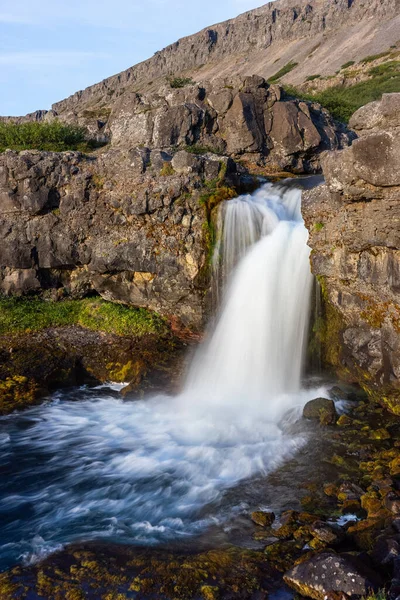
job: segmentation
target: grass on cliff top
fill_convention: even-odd
[[[288,63],[276,73],[268,79],[269,83],[276,83],[282,77],[293,70],[298,64],[297,62],[292,61]]]
[[[292,86],[283,86],[288,95],[297,97],[301,99],[320,103],[324,107],[330,112],[335,119],[347,123],[355,112],[364,105],[376,100],[380,100],[384,93],[400,92],[400,61],[391,61],[370,69],[369,73],[370,79],[355,84],[347,87],[343,86],[335,86],[320,92],[312,93],[305,93]]]
[[[30,150],[53,151],[58,152],[70,150],[78,150],[84,152],[92,150],[99,145],[94,141],[86,140],[86,129],[73,125],[64,124],[56,120],[51,122],[30,122],[17,124],[12,122],[0,123],[0,152],[10,149],[15,151]]]
[[[165,322],[159,315],[141,308],[131,308],[126,306],[105,301],[99,298],[89,298],[81,300],[64,300],[57,302],[47,301],[37,298],[2,298],[0,300],[0,334],[18,333],[30,331],[36,331],[51,327],[60,327],[78,325],[91,330],[126,336],[140,337],[149,334],[160,334],[166,332],[167,326]]]

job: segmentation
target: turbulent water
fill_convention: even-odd
[[[20,560],[30,562],[70,541],[98,539],[139,543],[153,543],[186,538],[203,532],[212,524],[223,523],[244,508],[228,499],[227,490],[256,475],[270,472],[296,451],[304,442],[303,437],[290,435],[287,430],[288,416],[321,391],[301,389],[301,377],[308,322],[311,282],[307,233],[300,215],[300,191],[292,190],[283,193],[267,185],[252,196],[243,196],[226,204],[215,266],[218,279],[227,283],[220,315],[194,360],[183,392],[177,397],[160,396],[144,401],[125,403],[119,399],[115,385],[58,393],[44,405],[0,419],[1,478],[0,503],[0,566],[4,568]]]

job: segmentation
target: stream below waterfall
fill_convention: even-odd
[[[301,192],[296,189],[283,190],[267,184],[251,196],[243,196],[226,203],[221,216],[214,268],[221,308],[193,361],[183,391],[175,397],[164,395],[133,402],[124,402],[118,394],[119,386],[108,385],[57,392],[41,406],[0,418],[1,485],[0,498],[0,571],[19,562],[30,563],[71,542],[97,540],[134,544],[185,544],[212,534],[226,541],[235,539],[235,525],[242,515],[259,507],[281,509],[286,501],[268,493],[268,476],[309,445],[313,430],[306,423],[298,424],[302,408],[307,401],[327,394],[327,387],[317,380],[305,382],[303,376],[308,333],[312,282],[306,231],[300,214]]]

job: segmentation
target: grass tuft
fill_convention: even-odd
[[[275,83],[281,78],[285,75],[293,70],[298,64],[299,63],[295,62],[292,61],[287,64],[271,77],[268,79],[269,83]]]

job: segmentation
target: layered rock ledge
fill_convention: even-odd
[[[247,175],[252,168],[288,169],[302,173],[318,171],[320,154],[327,149],[338,149],[349,143],[352,134],[336,123],[320,106],[284,97],[280,88],[268,85],[261,77],[250,77],[229,86],[220,83],[204,87],[196,85],[155,96],[126,95],[116,106],[106,127],[112,141],[112,147],[88,156],[75,152],[58,153],[29,151],[19,153],[8,151],[0,155],[0,292],[4,294],[42,294],[53,299],[69,296],[77,299],[95,291],[106,300],[150,309],[180,321],[183,326],[196,330],[202,327],[207,312],[209,285],[209,264],[214,241],[213,212],[219,202],[231,198],[254,181]]]
[[[325,319],[320,328],[319,335],[324,347],[325,360],[338,370],[342,377],[357,381],[371,394],[386,403],[390,409],[400,415],[400,229],[400,94],[385,94],[381,100],[365,106],[354,115],[350,124],[360,137],[350,147],[338,152],[328,153],[322,161],[326,184],[305,194],[303,205],[303,214],[310,233],[310,244],[312,248],[312,269],[320,280],[326,303]]]

